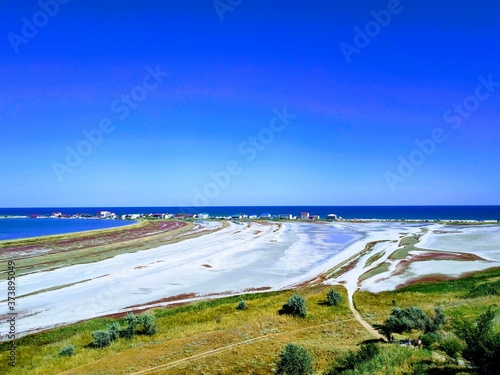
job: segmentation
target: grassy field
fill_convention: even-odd
[[[475,286],[500,280],[500,267],[490,270],[477,273],[470,276],[454,280],[420,283],[391,292],[373,293],[359,291],[354,294],[354,302],[357,309],[364,318],[372,324],[379,324],[383,322],[394,306],[402,307],[417,306],[431,313],[434,307],[442,307],[445,313],[450,319],[462,315],[467,318],[474,318],[484,312],[487,306],[496,305],[500,308],[500,297],[496,295],[482,296],[475,298],[468,298],[468,292]],[[500,313],[496,318],[496,322],[500,325]]]
[[[92,341],[91,331],[105,329],[106,324],[116,320],[111,318],[98,319],[18,339],[17,364],[14,368],[7,366],[7,343],[0,345],[0,373],[17,374],[137,374],[272,374],[280,352],[289,341],[303,346],[313,355],[316,374],[324,373],[331,363],[349,350],[357,350],[359,344],[373,338],[354,318],[347,306],[345,289],[340,286],[334,288],[343,295],[344,301],[339,307],[331,307],[324,304],[329,286],[318,285],[313,287],[302,287],[294,291],[282,291],[224,298],[151,311],[157,317],[158,333],[153,336],[135,336],[131,339],[120,338],[105,349],[94,349],[88,346]],[[398,291],[377,294],[362,292],[355,293],[355,305],[365,319],[372,323],[382,323],[395,305],[402,307],[413,305],[429,311],[440,305],[451,320],[459,314],[476,318],[487,306],[500,303],[498,295],[466,298],[468,291],[478,285],[500,281],[500,268],[453,281],[426,283],[410,286]],[[437,367],[433,373],[451,374],[467,373],[448,364],[434,364],[431,352],[401,348],[396,345],[383,345],[381,354],[374,363],[369,363],[355,374],[413,374],[421,365]],[[306,318],[294,318],[277,312],[293,293],[298,293],[306,299],[308,314]],[[61,348],[70,344],[75,346],[75,354],[70,357],[59,356]],[[248,310],[237,310],[236,306],[242,298],[247,302]]]

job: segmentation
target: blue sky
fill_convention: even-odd
[[[486,204],[500,204],[498,152],[500,141],[500,34],[498,1],[440,3],[408,0],[342,2],[332,1],[252,1],[248,0],[122,1],[45,0],[5,2],[0,6],[0,174],[0,207],[86,206],[343,205]]]

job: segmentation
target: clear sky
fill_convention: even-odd
[[[459,204],[499,204],[500,86],[500,4],[497,0],[440,2],[430,1],[207,0],[157,1],[34,0],[1,2],[0,9],[0,207],[59,206],[368,205]]]

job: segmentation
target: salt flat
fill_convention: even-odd
[[[321,224],[284,223],[280,224],[262,223],[232,223],[227,227],[216,232],[147,250],[119,255],[109,259],[89,264],[81,264],[17,277],[17,331],[20,335],[99,316],[123,311],[132,306],[146,304],[167,298],[178,301],[182,298],[176,296],[189,294],[193,297],[216,293],[237,293],[246,289],[264,287],[278,289],[313,278],[341,260],[343,251],[349,245],[363,238],[364,233],[351,228]],[[0,331],[4,336],[7,328],[3,322]],[[6,284],[2,282],[0,286],[4,288]],[[163,305],[169,302],[155,304]]]
[[[286,288],[313,279],[354,255],[363,251],[369,242],[380,241],[370,251],[359,258],[353,268],[329,283],[343,283],[351,296],[358,288],[376,291],[393,289],[413,277],[428,273],[458,274],[500,265],[495,255],[500,251],[499,226],[457,228],[448,226],[392,223],[333,223],[329,224],[305,223],[231,223],[227,227],[216,232],[147,250],[123,254],[96,263],[75,265],[17,277],[17,336],[104,315],[133,310],[140,306],[164,306],[175,302],[192,300],[215,294],[235,294],[257,288],[269,290]],[[428,228],[417,246],[441,250],[480,252],[488,261],[467,262],[435,261],[420,262],[407,268],[406,273],[395,275],[398,261],[389,261],[389,256],[400,247],[399,242],[402,237],[422,233],[422,228]],[[361,282],[358,277],[384,262],[391,263],[388,271]],[[2,319],[0,327],[1,340],[5,340],[7,330],[6,319]],[[382,253],[381,257],[368,266],[367,261],[375,253]],[[6,290],[6,281],[1,281],[0,290]],[[1,314],[6,314],[6,303],[2,303]]]
[[[421,237],[415,248],[423,251],[411,251],[406,259],[388,260],[386,256],[370,268],[374,268],[384,261],[389,265],[387,271],[378,274],[363,281],[355,282],[361,289],[377,293],[383,291],[389,291],[416,281],[423,280],[440,279],[444,277],[458,277],[467,273],[479,271],[500,266],[500,227],[496,225],[476,225],[460,226],[433,224],[426,227],[427,231]],[[460,254],[472,254],[481,258],[469,261],[466,256],[459,260],[448,259],[426,259],[429,253],[431,257],[438,258],[436,251],[444,254],[448,253],[460,259]],[[360,277],[362,273],[358,272],[346,276],[353,284],[355,279]],[[386,255],[395,251],[388,246],[382,244]],[[411,262],[403,266],[405,260]],[[418,257],[423,257],[420,261]]]
[[[497,225],[463,226],[455,226],[441,225],[437,224],[432,226],[432,230],[429,230],[415,247],[435,250],[446,251],[456,251],[475,254],[489,260],[500,261],[500,227]]]

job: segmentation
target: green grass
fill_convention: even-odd
[[[375,262],[381,258],[385,253],[384,251],[381,251],[373,255],[366,261],[365,266],[366,267],[368,267]]]
[[[362,281],[366,280],[378,274],[380,274],[389,270],[390,264],[386,262],[382,263],[376,267],[362,274],[359,278]]]
[[[409,254],[410,251],[421,251],[425,250],[414,247],[419,242],[420,238],[423,233],[422,234],[418,234],[405,237],[400,240],[399,245],[403,247],[397,250],[390,255],[388,259],[395,260],[400,260],[406,258]]]
[[[380,349],[380,353],[376,355],[368,361],[357,363],[354,370],[346,370],[342,372],[342,375],[384,375],[388,374],[401,375],[410,373],[416,363],[428,362],[432,362],[432,353],[425,350],[415,350],[412,348],[402,347],[398,345],[379,345]]]
[[[462,314],[466,317],[474,318],[481,314],[490,305],[499,305],[498,295],[489,295],[476,298],[464,298],[467,293],[479,285],[497,281],[500,277],[500,267],[486,271],[477,273],[460,279],[434,282],[424,282],[402,288],[396,291],[380,293],[376,294],[362,291],[355,293],[354,300],[359,311],[371,323],[381,324],[391,311],[395,304],[400,307],[417,306],[422,308],[427,312],[431,312],[434,306],[443,306],[446,315],[453,319],[458,315]],[[500,316],[496,316],[497,321],[500,321]]]

